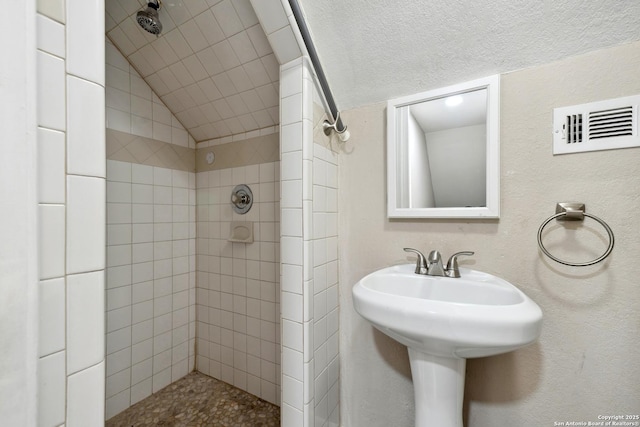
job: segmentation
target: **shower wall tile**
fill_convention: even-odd
[[[49,18],[42,15],[37,15],[37,47],[38,49],[56,56],[63,58],[65,57],[65,26]]]
[[[279,325],[280,301],[279,281],[277,273],[279,262],[279,193],[276,189],[279,178],[279,161],[200,172],[196,176],[197,207],[196,212],[198,232],[197,246],[198,270],[197,276],[198,330],[197,370],[223,380],[273,403],[279,403],[280,363],[278,351],[280,340]],[[247,183],[253,191],[254,205],[246,215],[235,214],[227,200],[233,185]],[[227,242],[231,221],[252,221],[254,230],[254,242],[250,244]],[[211,147],[225,146],[224,142]]]
[[[69,175],[67,179],[67,240],[66,244],[67,264],[67,274],[105,269],[105,248],[106,244],[105,231],[105,219],[104,201],[106,200],[105,183],[104,179]]]
[[[283,174],[282,189],[282,216],[290,224],[282,228],[282,326],[283,359],[288,361],[283,373],[282,425],[288,427],[299,425],[323,427],[337,424],[339,411],[337,389],[339,385],[338,353],[337,254],[337,155],[331,151],[331,144],[320,138],[313,140],[318,135],[325,135],[317,130],[324,117],[315,117],[314,113],[323,109],[312,106],[314,84],[306,61],[296,60],[281,67],[282,77],[281,91],[282,139],[281,149]],[[302,383],[301,397],[288,391]]]
[[[61,277],[56,279],[40,281],[39,286],[39,353],[40,357],[46,356],[56,352],[59,352],[65,348],[65,308],[66,304],[65,297],[65,279]]]
[[[69,74],[91,81],[105,87],[105,69],[104,65],[105,57],[104,37],[105,33],[104,18],[105,0],[66,0],[67,57],[66,69]]]
[[[57,426],[65,422],[66,375],[65,374],[65,352],[62,351],[40,358],[38,365],[39,376],[38,381],[38,426]]]
[[[150,87],[113,44],[108,39],[105,44],[106,58],[106,96],[107,106],[106,125],[109,130],[114,130],[145,138],[151,138],[168,144],[191,149],[195,148],[195,141],[179,121],[170,111],[160,98],[156,96]],[[135,151],[128,153],[132,158],[121,157],[125,153],[121,152],[119,157],[113,157],[114,151],[108,147],[107,151],[110,158],[124,161],[139,162],[149,158],[148,151],[143,148],[135,147]],[[173,84],[178,85],[192,79],[188,69],[183,66],[178,70],[180,79],[176,77],[172,71],[167,68],[164,77],[172,79]],[[136,30],[135,34],[139,34],[142,38],[141,43],[147,43],[141,32]],[[152,166],[160,166],[173,167],[173,165],[156,163]],[[163,62],[154,51],[151,56]],[[165,163],[170,159],[165,156],[161,159]],[[168,33],[162,40],[170,37]],[[174,33],[179,36],[179,31]]]
[[[39,262],[39,271],[40,279],[45,279],[65,276],[65,205],[45,205],[41,204],[39,207],[39,219],[38,242],[39,254],[38,258]]]
[[[44,128],[38,128],[38,202],[50,204],[64,204],[66,196],[65,185],[66,187],[65,133]]]
[[[268,35],[288,25],[289,23],[285,12],[280,1],[269,1],[251,0],[251,3],[256,14],[260,20],[260,22],[264,29],[264,32]]]
[[[290,26],[286,26],[269,34],[266,35],[280,64],[285,64],[300,57],[302,53],[295,36]]]
[[[103,360],[105,352],[103,333],[105,329],[105,318],[102,312],[104,305],[104,271],[87,273],[67,276],[67,371],[71,374],[95,365]]]
[[[37,11],[41,14],[50,18],[60,23],[64,24],[66,19],[65,14],[65,0],[37,0]]]
[[[195,298],[190,298],[190,292],[195,290],[195,249],[195,234],[192,238],[187,231],[191,224],[195,225],[195,174],[191,172],[119,161],[107,160],[107,199],[108,203],[107,256],[108,267],[106,312],[107,326],[107,390],[106,417],[110,418],[173,381],[187,374],[195,362],[195,335],[191,339],[190,331],[195,325]],[[183,227],[187,229],[186,233],[178,231]]]
[[[55,0],[37,1],[37,93],[39,212],[39,233],[40,277],[49,279],[39,283],[39,319],[41,335],[39,339],[39,426],[101,425],[104,418],[104,343],[99,332],[104,329],[104,317],[101,313],[104,297],[104,280],[97,280],[77,288],[77,280],[87,275],[67,276],[71,273],[86,273],[90,276],[102,276],[104,267],[105,221],[104,177],[104,62],[102,49],[104,13],[102,0],[86,2]],[[90,291],[89,299],[78,301],[78,291]],[[85,29],[93,24],[93,36],[87,36]],[[84,45],[91,46],[84,52],[77,49]],[[85,14],[92,7],[94,14]],[[88,45],[88,37],[95,38]]]
[[[39,126],[51,129],[64,131],[66,126],[65,119],[65,101],[66,97],[65,90],[65,61],[61,59],[41,51],[37,51],[37,121]]]
[[[103,425],[105,418],[104,402],[105,388],[105,361],[69,376],[67,380],[67,427],[78,427]]]
[[[104,108],[105,91],[104,87],[73,76],[67,76],[67,89],[69,98],[67,104],[67,118],[68,122],[67,131],[67,173],[78,175],[105,177],[105,117],[102,112]],[[87,98],[95,102],[86,103]]]

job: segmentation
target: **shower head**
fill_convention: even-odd
[[[137,12],[136,20],[141,27],[148,32],[155,35],[159,35],[162,30],[162,24],[159,19],[158,12],[160,8],[160,0],[154,0],[149,2],[145,10]]]

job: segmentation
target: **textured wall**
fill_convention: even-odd
[[[405,220],[388,221],[385,210],[385,105],[372,105],[343,113],[352,136],[340,160],[340,276],[343,287],[341,294],[341,415],[343,427],[386,426],[408,427],[413,425],[413,391],[406,349],[375,330],[353,310],[350,288],[365,274],[391,264],[408,260],[401,249],[409,245],[426,251],[438,248],[446,255],[459,250],[475,250],[477,255],[462,264],[504,277],[521,288],[540,305],[544,313],[544,329],[538,343],[509,354],[468,361],[465,407],[466,426],[489,427],[498,425],[547,426],[556,421],[596,421],[599,414],[637,413],[640,394],[637,343],[640,325],[637,255],[640,251],[640,224],[635,213],[639,209],[638,189],[640,185],[640,148],[553,156],[551,149],[552,108],[640,93],[640,81],[636,73],[640,65],[640,43],[636,43],[592,53],[502,76],[501,115],[501,164],[502,218],[492,221]],[[540,254],[535,238],[539,224],[554,212],[555,203],[564,200],[584,201],[588,211],[605,219],[618,236],[612,257],[600,265],[581,269],[557,265]],[[551,226],[546,242],[556,255],[594,259],[607,245],[601,228],[592,221],[579,228]]]

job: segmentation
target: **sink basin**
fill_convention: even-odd
[[[416,427],[462,427],[462,404],[466,358],[491,356],[511,351],[532,343],[539,337],[543,315],[538,305],[516,287],[503,279],[480,271],[460,268],[460,278],[438,277],[414,274],[415,264],[405,264],[386,268],[370,274],[359,281],[352,289],[355,310],[382,332],[408,347],[416,400]]]
[[[418,275],[414,273],[414,265],[408,264],[381,269],[363,278],[353,288],[354,305],[357,312],[380,330],[405,345],[437,356],[470,358],[494,355],[510,351],[534,342],[540,334],[542,315],[540,307],[517,288],[499,277],[478,271],[460,268],[461,278],[453,278]]]

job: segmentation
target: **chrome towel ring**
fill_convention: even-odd
[[[558,203],[556,207],[556,213],[543,222],[538,231],[537,238],[538,244],[543,253],[550,258],[558,263],[570,266],[583,267],[592,265],[600,262],[609,256],[613,249],[615,241],[613,231],[605,221],[595,216],[585,212],[585,205],[582,203]],[[609,237],[609,244],[605,252],[599,257],[590,261],[582,263],[575,263],[562,260],[552,255],[544,246],[542,242],[542,233],[547,224],[554,219],[574,221],[582,221],[585,216],[590,218],[601,224],[607,232]]]

